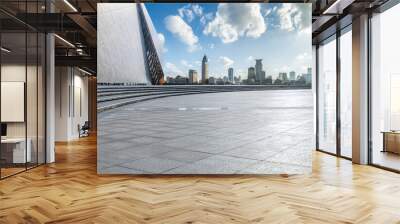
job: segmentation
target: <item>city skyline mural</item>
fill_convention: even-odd
[[[311,172],[312,150],[315,145],[314,137],[314,119],[311,60],[311,4],[227,3],[188,4],[168,3],[98,3],[98,32],[97,115],[98,119],[97,140],[97,170],[99,174],[299,174]]]

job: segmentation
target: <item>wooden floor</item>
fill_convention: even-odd
[[[321,153],[315,153],[313,173],[309,175],[283,176],[125,176],[97,176],[96,171],[96,139],[92,137],[68,144],[58,144],[55,164],[40,167],[7,179],[0,181],[0,223],[164,223],[324,223],[400,223],[400,175],[372,167],[353,165],[348,161]]]

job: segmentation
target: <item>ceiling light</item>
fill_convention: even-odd
[[[53,35],[63,42],[73,48],[75,48],[75,45],[65,39],[60,36],[56,34]]]
[[[78,12],[78,11],[68,0],[64,0],[64,3],[68,5],[74,12]]]
[[[78,70],[90,76],[93,74],[85,70],[78,67]]]
[[[356,0],[337,0],[331,4],[327,9],[326,8],[322,14],[326,15],[329,14],[342,14],[344,9],[346,8],[354,2]]]
[[[1,51],[8,53],[9,53],[11,52],[12,51],[4,47],[1,47]]]

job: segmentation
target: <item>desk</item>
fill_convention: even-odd
[[[9,157],[11,158],[8,160],[13,160],[8,162],[12,163],[17,163],[15,164],[22,163],[31,162],[31,139],[27,138],[27,146],[25,151],[25,138],[4,138],[6,139],[1,139],[2,149],[2,155],[4,151],[5,152],[9,151],[12,153],[12,158],[11,155]],[[13,146],[10,150],[9,146]]]
[[[385,131],[387,132],[382,132],[383,134],[383,152],[390,152],[398,154],[400,154],[400,131]]]

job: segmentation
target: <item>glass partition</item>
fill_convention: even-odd
[[[371,162],[376,165],[396,170],[400,170],[400,80],[400,65],[398,55],[400,51],[400,29],[397,22],[400,21],[400,5],[397,5],[380,14],[374,15],[371,20],[372,26],[371,30],[372,34],[372,57],[371,92],[371,119],[372,123],[371,128],[372,145]]]
[[[37,104],[38,102],[37,109],[37,127],[38,131],[37,136],[37,162],[39,165],[45,163],[46,156],[45,145],[45,123],[46,125],[45,112],[46,86],[45,82],[46,80],[45,76],[46,54],[46,49],[45,47],[46,43],[45,34],[42,33],[38,33],[38,53],[37,76]]]
[[[26,132],[27,134],[25,102],[26,94],[26,73],[27,75],[26,58],[27,54],[26,49],[26,32],[16,32],[14,33],[1,33],[1,40],[2,53],[1,60],[1,119],[1,162],[2,160],[1,172],[2,178],[25,170],[27,159],[30,158],[30,151],[26,149]]]
[[[333,36],[319,46],[318,51],[318,86],[318,102],[319,108],[318,113],[319,117],[318,130],[318,142],[320,150],[332,153],[336,153],[336,83],[336,36]]]
[[[341,123],[340,127],[341,129],[340,133],[341,137],[341,146],[340,148],[342,156],[350,158],[352,157],[352,37],[351,26],[342,31],[340,38],[340,119]]]
[[[0,13],[0,45],[1,49],[0,66],[0,83],[1,96],[0,99],[1,142],[0,147],[0,178],[4,178],[36,166],[45,163],[45,60],[46,58],[45,47],[46,42],[45,35],[24,23],[16,20],[8,15]],[[22,13],[27,12],[32,13],[43,12],[43,7],[44,1],[27,2],[18,2],[18,13]],[[1,2],[0,6],[14,6]],[[13,23],[12,30],[8,23]],[[3,23],[6,19],[7,23]]]
[[[27,114],[27,151],[30,151],[29,155],[30,157],[28,161],[27,166],[29,168],[37,165],[37,161],[38,155],[37,151],[38,147],[37,135],[38,133],[38,106],[37,108],[38,102],[37,103],[38,94],[38,90],[37,86],[38,82],[38,47],[37,49],[38,41],[38,34],[34,32],[27,32],[27,75],[27,88],[26,108]]]

